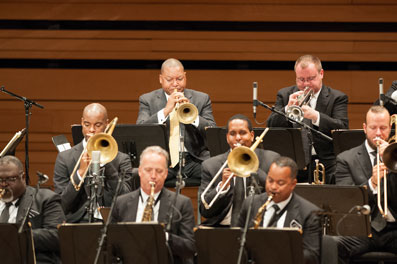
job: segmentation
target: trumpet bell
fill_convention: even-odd
[[[286,115],[290,118],[297,121],[302,121],[304,117],[303,111],[302,111],[301,107],[297,106],[291,106],[287,108]]]
[[[118,150],[118,146],[116,141],[111,135],[104,133],[99,133],[89,138],[88,142],[87,143],[87,151],[90,156],[91,156],[92,151],[100,151],[101,153],[100,158],[100,162],[101,164],[105,164],[110,162],[117,156]]]
[[[193,123],[196,119],[198,115],[198,110],[196,106],[190,103],[184,103],[179,106],[177,110],[177,115],[180,123],[189,124]]]
[[[229,168],[238,176],[243,177],[249,177],[251,173],[256,172],[258,169],[259,165],[259,161],[254,151],[253,152],[250,148],[243,146],[242,146],[234,148],[231,153],[228,156],[228,160],[227,160]]]
[[[388,145],[384,151],[383,154],[383,162],[388,169],[393,172],[397,172],[397,143],[393,143],[389,145]]]

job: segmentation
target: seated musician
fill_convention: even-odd
[[[175,198],[175,193],[163,187],[166,178],[169,159],[168,153],[160,147],[156,146],[149,146],[141,153],[139,169],[138,169],[141,185],[140,189],[134,191],[123,195],[117,198],[112,216],[112,222],[126,222],[130,221],[137,222],[153,221],[163,223],[169,223],[170,212],[174,207],[174,218],[173,218],[170,232],[166,234],[166,238],[173,254],[174,263],[193,263],[193,258],[195,251],[195,245],[193,232],[194,222],[194,214],[192,204],[190,199],[182,194],[178,195],[175,205],[172,204]]]
[[[66,217],[68,223],[86,222],[90,219],[87,210],[90,202],[87,197],[89,196],[90,190],[87,177],[82,178],[87,172],[91,159],[85,149],[88,141],[91,136],[104,132],[108,124],[107,110],[103,105],[96,103],[92,103],[85,107],[81,118],[83,141],[68,150],[59,153],[56,160],[54,171],[54,184],[55,192],[61,195],[62,199],[62,204]],[[98,198],[98,205],[108,207],[110,206],[117,184],[118,179],[122,173],[125,174],[125,179],[122,187],[120,193],[125,193],[131,191],[131,183],[132,167],[128,155],[118,152],[116,157],[110,162],[106,164],[101,164],[101,170],[105,176],[104,183],[104,191]],[[102,218],[96,209],[93,216],[94,221]],[[81,155],[81,160],[76,169],[73,175],[72,174]],[[73,176],[73,181],[70,180]]]
[[[203,225],[212,226],[236,226],[241,206],[248,193],[248,188],[251,183],[251,178],[234,177],[231,170],[227,167],[220,172],[219,171],[228,158],[230,151],[210,158],[202,163],[202,178],[199,193],[203,193],[211,181],[217,173],[221,173],[205,195],[205,199],[208,204],[213,200],[217,193],[221,191],[221,193],[210,208],[207,209],[200,198],[200,212],[203,217],[207,218]],[[230,118],[227,124],[227,133],[226,138],[231,150],[239,146],[251,147],[254,140],[254,133],[251,122],[245,115],[237,114]],[[267,171],[269,170],[270,164],[280,155],[272,151],[256,148],[255,151],[259,161],[259,168],[257,172],[257,181],[260,186],[264,186]],[[234,178],[226,184],[229,177]]]

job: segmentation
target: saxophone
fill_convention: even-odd
[[[270,194],[266,202],[259,208],[257,213],[255,217],[254,224],[254,229],[258,229],[258,227],[263,217],[263,215],[266,209],[267,205],[271,202],[273,198],[273,194]]]
[[[155,200],[154,198],[155,182],[149,182],[149,183],[151,186],[151,190],[149,198],[145,208],[144,211],[141,222],[147,222],[152,221],[153,211],[153,207]]]

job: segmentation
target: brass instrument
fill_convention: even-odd
[[[79,191],[84,181],[86,175],[91,164],[91,160],[87,168],[81,177],[79,184],[76,184],[73,176],[76,172],[80,164],[81,158],[86,151],[90,157],[93,150],[94,151],[101,151],[100,160],[100,164],[105,164],[110,162],[117,156],[118,150],[118,146],[116,140],[111,136],[118,120],[116,116],[108,125],[103,133],[99,133],[89,138],[86,147],[81,154],[77,162],[71,175],[70,176],[70,180],[74,187],[76,191]]]
[[[313,90],[306,86],[302,94],[297,97],[297,105],[292,105],[287,107],[286,111],[286,115],[294,120],[298,121],[302,121],[304,117],[304,114],[301,107],[308,104],[314,94]]]
[[[141,222],[147,222],[152,221],[153,211],[153,207],[155,200],[154,198],[155,182],[149,182],[149,183],[151,186],[151,190],[150,195],[143,213]]]
[[[323,164],[318,161],[320,160],[316,159],[315,162],[316,164],[314,172],[314,184],[325,184],[325,168]],[[321,176],[321,181],[320,178],[320,174]]]
[[[255,217],[254,224],[254,229],[258,229],[259,225],[263,218],[263,216],[267,208],[268,204],[272,201],[273,197],[273,194],[272,194],[268,196],[268,198],[264,204],[259,208],[257,213]]]
[[[14,199],[12,190],[8,188],[1,188],[0,191],[0,200],[4,202],[5,203],[12,202]]]
[[[198,110],[196,106],[194,104],[185,102],[180,104],[178,102],[175,107],[176,112],[179,122],[183,123],[184,124],[189,124],[193,123],[196,119],[198,115]],[[175,92],[177,92],[177,89],[175,89]]]
[[[255,143],[249,148],[244,146],[240,146],[233,149],[225,162],[218,171],[214,177],[201,195],[201,200],[205,208],[209,210],[221,193],[225,188],[233,177],[235,175],[241,177],[249,177],[252,172],[257,172],[259,165],[259,161],[257,156],[254,151],[267,133],[270,128],[266,128],[260,136],[256,138]],[[229,165],[230,170],[233,172],[216,195],[208,205],[205,199],[205,195],[221,174],[226,165]]]

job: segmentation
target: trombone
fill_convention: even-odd
[[[249,177],[251,173],[257,171],[259,166],[259,161],[257,156],[254,151],[267,133],[270,128],[266,128],[260,136],[256,138],[255,143],[249,148],[244,146],[240,146],[233,149],[228,156],[227,160],[225,162],[218,171],[214,177],[201,195],[201,200],[205,208],[207,209],[211,208],[214,203],[233,177],[235,175],[241,177]],[[233,172],[209,204],[205,201],[205,195],[208,191],[214,184],[217,179],[221,174],[226,165],[229,165],[230,170]]]
[[[116,116],[108,125],[103,133],[99,133],[89,138],[89,139],[85,148],[81,154],[77,162],[71,175],[70,176],[70,180],[74,187],[76,191],[79,191],[83,183],[89,168],[91,164],[92,160],[90,162],[87,168],[81,176],[81,180],[80,180],[79,184],[76,184],[73,177],[77,170],[80,164],[81,159],[86,151],[90,157],[93,150],[94,151],[100,151],[101,153],[100,160],[100,164],[105,164],[110,162],[117,156],[118,150],[118,146],[116,140],[112,136],[113,131],[117,123],[118,119]]]
[[[302,121],[304,117],[304,114],[301,107],[308,104],[314,94],[313,90],[308,86],[306,86],[302,94],[297,97],[297,105],[292,105],[287,107],[286,111],[286,115],[294,120],[298,121]]]

